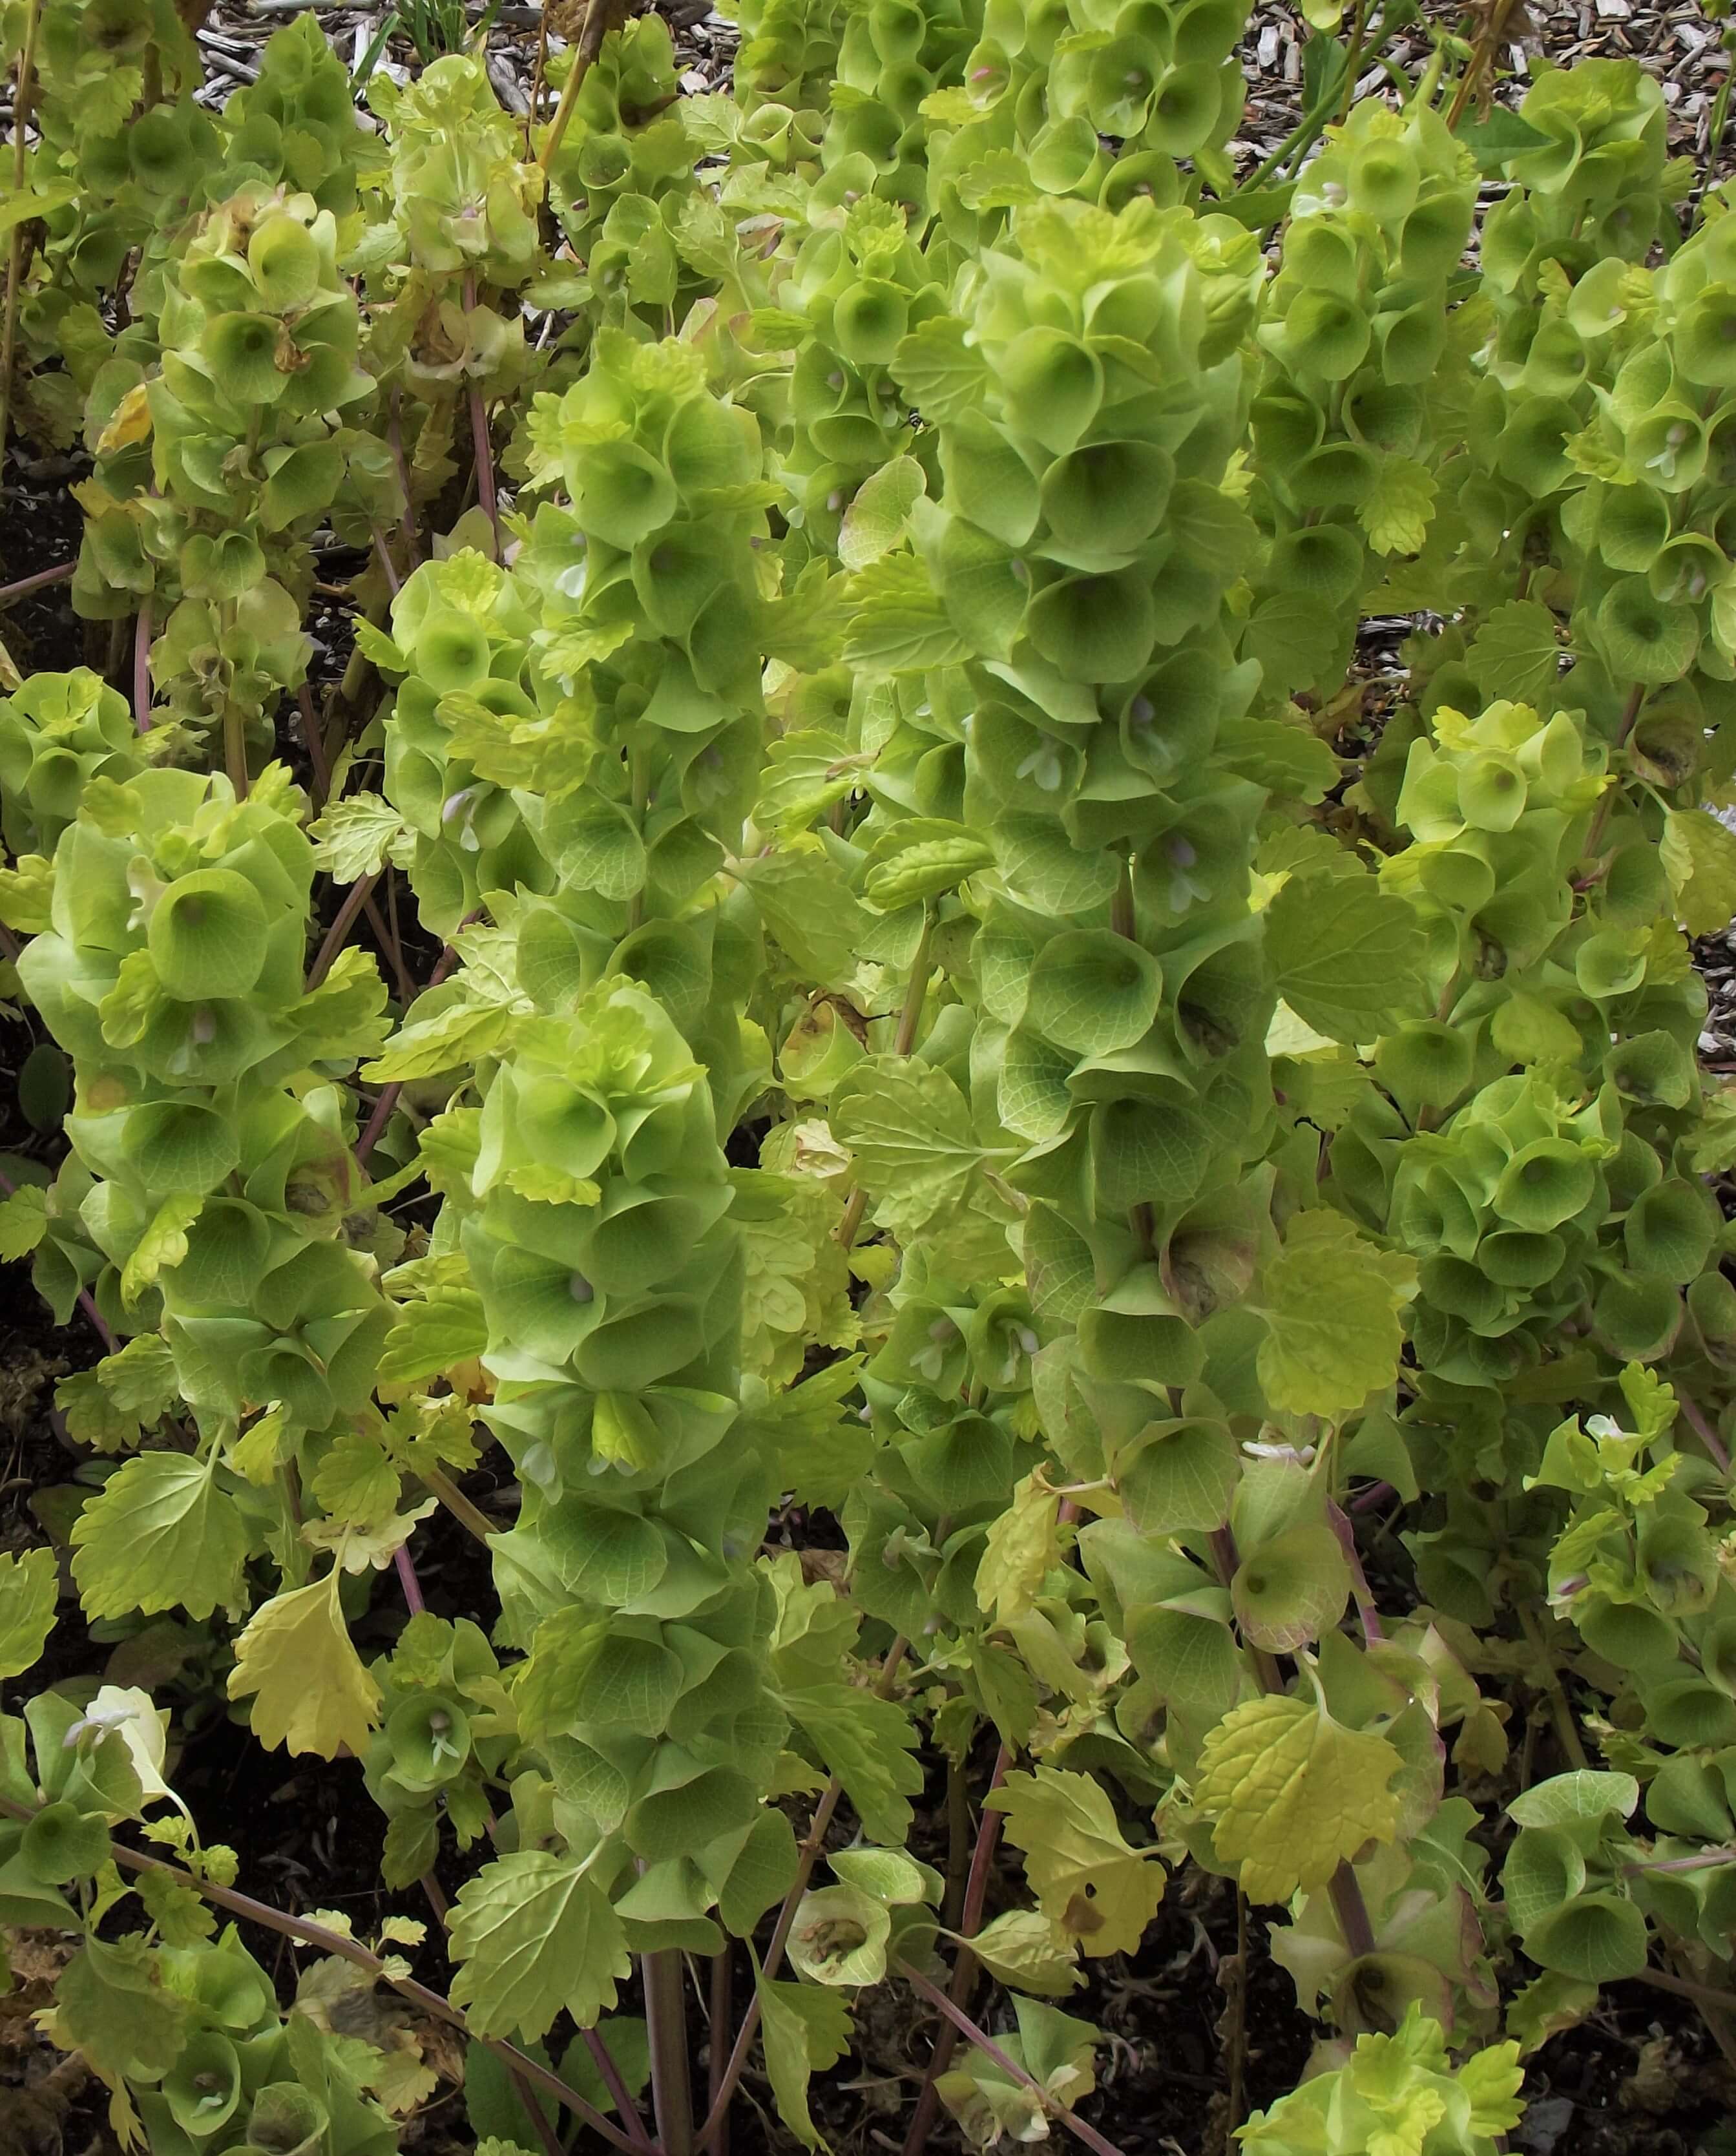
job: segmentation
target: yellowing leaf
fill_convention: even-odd
[[[103,429],[95,447],[100,456],[142,442],[151,435],[152,423],[146,382],[139,382],[126,391],[107,425]]]
[[[303,1589],[281,1594],[261,1606],[236,1642],[236,1662],[227,1686],[231,1699],[253,1698],[249,1717],[254,1733],[268,1749],[283,1744],[291,1753],[311,1753],[332,1759],[344,1746],[360,1756],[378,1718],[382,1696],[350,1640],[339,1599],[340,1570],[335,1568],[325,1578]]]
[[[153,1284],[162,1270],[179,1265],[186,1257],[188,1246],[186,1232],[203,1210],[203,1199],[201,1196],[182,1194],[166,1199],[123,1266],[121,1279],[121,1298],[129,1308],[135,1306],[146,1287]]]
[[[1025,1853],[1025,1870],[1043,1915],[1090,1958],[1134,1951],[1163,1897],[1167,1877],[1153,1851],[1134,1850],[1125,1841],[1106,1792],[1086,1775],[1040,1765],[1032,1773],[1012,1773],[985,1802],[1006,1815],[1005,1837]]]
[[[1391,1841],[1398,1828],[1400,1800],[1389,1786],[1402,1766],[1400,1754],[1385,1736],[1346,1728],[1309,1701],[1273,1695],[1238,1705],[1211,1731],[1202,1750],[1193,1800],[1199,1812],[1213,1820],[1214,1851],[1225,1863],[1240,1866],[1240,1883],[1251,1901],[1275,1903],[1321,1887],[1368,1840]]]
[[[978,1607],[1003,1625],[1030,1611],[1046,1573],[1061,1562],[1056,1500],[1038,1469],[1016,1484],[1010,1503],[991,1522],[976,1574],[975,1590]]]

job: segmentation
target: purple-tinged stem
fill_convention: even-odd
[[[973,1937],[979,1928],[1004,1815],[999,1810],[984,1807],[968,1876],[958,1930],[963,1939]],[[903,2156],[921,2156],[938,2114],[940,2102],[937,2081],[948,2070],[960,2031],[952,2021],[945,2020],[938,2031],[903,2148]],[[973,1987],[978,1962],[968,1946],[961,1946],[948,1987],[948,1997],[963,2010]],[[989,1794],[999,1786],[1011,1763],[1012,1753],[1004,1743],[998,1753],[991,1776]]]
[[[37,591],[69,579],[74,575],[77,565],[75,560],[38,572],[6,585],[0,585],[0,606],[8,605]]]
[[[894,1964],[899,1973],[932,2004],[962,2035],[1015,2081],[1035,2094],[1044,2112],[1063,2124],[1095,2156],[1122,2156],[1116,2146],[1068,2107],[1053,2097],[927,1978],[902,1961]]]

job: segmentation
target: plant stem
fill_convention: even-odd
[[[550,170],[563,141],[583,81],[597,57],[611,23],[612,0],[588,0],[571,67],[538,161],[546,172]]]
[[[1725,34],[1725,72],[1715,99],[1709,122],[1703,176],[1697,194],[1691,228],[1698,225],[1703,217],[1708,197],[1714,184],[1718,163],[1728,125],[1733,75],[1736,74],[1736,53],[1732,50],[1728,27]]]
[[[1061,2122],[1095,2156],[1122,2156],[1122,2152],[1068,2107],[1053,2097],[943,1993],[908,1964],[899,1959],[892,1965],[977,2048],[1036,2097],[1045,2114]]]
[[[1533,1612],[1522,1601],[1515,1600],[1514,1606],[1520,1625],[1541,1664],[1543,1685],[1558,1738],[1572,1768],[1584,1772],[1590,1765],[1561,1681],[1553,1651],[1543,1636]]]
[[[0,606],[8,605],[34,592],[70,579],[76,572],[76,561],[58,565],[52,568],[38,572],[0,588]]]
[[[376,555],[392,593],[394,598],[402,588],[402,581],[393,562],[384,534],[378,526],[370,521],[370,531]],[[498,552],[498,530],[496,535]]]
[[[403,1088],[400,1082],[393,1082],[383,1088],[354,1149],[354,1156],[359,1164],[364,1165],[389,1119]],[[433,988],[444,980],[458,963],[459,953],[455,945],[448,943],[424,987]],[[460,927],[476,917],[472,914]]]
[[[305,742],[312,768],[316,802],[321,808],[331,797],[331,772],[326,753],[324,737],[313,705],[311,685],[303,680],[296,692]]]
[[[682,1960],[678,1950],[665,1948],[641,1955],[641,1977],[647,2025],[655,2123],[665,2156],[692,2156],[694,2144],[691,2081]]]
[[[412,1615],[420,1614],[425,1609],[425,1602],[413,1563],[407,1543],[403,1543],[394,1552],[394,1565],[408,1610]]]
[[[1328,1895],[1346,1944],[1353,1957],[1360,1958],[1374,1953],[1376,1942],[1366,1903],[1349,1861],[1342,1860],[1328,1884]]]
[[[419,553],[412,498],[409,471],[403,450],[399,416],[399,392],[395,386],[392,391],[388,425],[388,440],[404,499],[402,525],[406,547],[406,568],[412,572],[419,564]]]
[[[223,721],[223,730],[225,768],[238,802],[246,799],[249,791],[249,778],[247,767],[244,715],[231,702],[226,705]]]
[[[708,2055],[707,2117],[716,2103],[722,2087],[727,2054],[724,2040],[733,2020],[733,1964],[731,1947],[727,1944],[712,1958],[708,2003],[710,2035]],[[729,2156],[730,2123],[727,2110],[715,2127],[711,2144],[712,2156]]]
[[[429,1467],[419,1470],[417,1477],[472,1536],[486,1546],[497,1531],[495,1526],[439,1468]]]
[[[817,1804],[807,1834],[799,1845],[797,1874],[783,1901],[762,1966],[765,1979],[774,1978],[799,1906],[823,1846],[826,1830],[842,1794],[842,1782],[834,1775]],[[704,2121],[692,2143],[695,2150],[716,2152],[716,2140],[761,2019],[758,1991],[747,2006]],[[875,1689],[881,1697],[889,1697],[898,1670],[908,1650],[907,1640],[896,1638],[884,1661]]]
[[[352,883],[309,968],[305,989],[310,993],[323,981],[345,942],[357,917],[367,902],[381,872],[378,870]]]
[[[1348,116],[1361,64],[1362,52],[1366,32],[1366,0],[1356,0],[1351,34],[1346,51],[1343,72],[1343,86],[1334,117],[1341,126]]]
[[[152,688],[149,664],[153,612],[152,596],[147,593],[141,598],[135,624],[133,672],[133,706],[136,730],[141,735],[152,730]]]
[[[1703,1412],[1695,1402],[1683,1395],[1679,1386],[1675,1389],[1678,1411],[1699,1438],[1721,1472],[1728,1477],[1730,1469],[1730,1459],[1728,1450]]]
[[[957,1930],[963,1939],[973,1937],[979,1928],[994,1859],[1004,1819],[1002,1812],[985,1805],[981,1813]],[[903,2148],[903,2156],[922,2156],[938,2113],[937,2079],[948,2070],[959,2032],[952,2021],[944,2020],[935,2041]],[[968,1947],[961,1945],[948,1987],[948,1998],[961,2009],[965,2006],[973,1986],[978,1962]],[[1012,1754],[1004,1743],[999,1750],[990,1779],[989,1794],[999,1786],[1011,1763]]]
[[[24,219],[13,223],[9,239],[4,310],[3,335],[0,335],[0,456],[3,456],[8,426],[20,288],[24,271]],[[27,138],[41,0],[28,0],[23,43],[18,65],[13,119],[13,192],[15,198],[24,192],[28,156]]]
[[[1599,803],[1582,851],[1582,861],[1588,862],[1595,856],[1599,841],[1610,815],[1618,788],[1612,777],[1612,783],[1605,788]],[[1615,747],[1624,747],[1634,728],[1648,692],[1642,685],[1635,685],[1631,690],[1624,707]]]
[[[353,1939],[314,1922],[291,1915],[236,1891],[203,1879],[179,1866],[110,1840],[109,1856],[123,1869],[165,1876],[231,1914],[362,1969],[377,1981],[385,1981],[419,2010],[472,2038],[473,2033],[464,2013],[438,1992],[409,1977],[393,1976],[383,1961]],[[555,2097],[614,2148],[642,2156],[629,2137],[547,2067],[505,2040],[479,2036],[476,2040],[532,2084]],[[0,1813],[27,1824],[35,1818],[39,1809],[0,1795]]]
[[[481,385],[472,378],[466,386],[472,435],[477,497],[492,526],[495,560],[502,559],[503,545],[491,441]],[[478,300],[475,271],[466,270],[464,280],[464,301],[466,316],[475,310]],[[382,559],[387,559],[382,545]],[[392,573],[387,560],[388,578]]]

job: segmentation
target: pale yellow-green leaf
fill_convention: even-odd
[[[1024,1853],[1025,1873],[1043,1915],[1090,1958],[1135,1951],[1163,1895],[1167,1876],[1153,1851],[1136,1851],[1126,1843],[1105,1790],[1087,1775],[1040,1764],[1032,1773],[1014,1772],[985,1801],[1006,1816],[1005,1838]]]
[[[1023,1615],[1032,1608],[1045,1574],[1061,1562],[1056,1499],[1037,1468],[1015,1485],[1009,1504],[991,1522],[976,1573],[975,1591],[978,1608],[1002,1625]]]
[[[12,1678],[33,1667],[54,1624],[59,1584],[59,1566],[52,1549],[39,1546],[14,1556],[0,1554],[0,1678]]]
[[[121,1299],[130,1308],[135,1306],[147,1286],[153,1285],[162,1270],[179,1265],[186,1257],[188,1247],[187,1230],[198,1217],[204,1202],[199,1195],[180,1194],[165,1199],[140,1240],[125,1262],[121,1276]]]
[[[1014,1909],[1003,1912],[969,1940],[970,1949],[994,1978],[1016,1990],[1045,1997],[1063,1997],[1078,1988],[1084,1979],[1076,1965],[1075,1944],[1061,1926],[1038,1909]]]
[[[24,1183],[0,1201],[0,1262],[13,1263],[28,1255],[40,1244],[47,1227],[47,1192],[39,1186]]]
[[[1378,462],[1371,490],[1358,506],[1358,514],[1373,549],[1379,554],[1415,554],[1421,550],[1435,506],[1437,486],[1433,475],[1421,464],[1404,456],[1387,455]]]
[[[1690,935],[1697,936],[1722,932],[1736,918],[1736,835],[1717,818],[1703,809],[1667,811],[1660,855],[1674,896],[1677,918]]]
[[[849,2006],[838,1992],[793,1983],[772,1981],[758,1975],[755,1986],[761,2009],[767,2071],[780,2118],[793,2134],[809,2149],[824,2149],[827,2145],[814,2124],[808,2102],[808,2088],[812,2074],[834,2065],[849,2048],[850,2022]]]
[[[1402,1768],[1400,1755],[1385,1736],[1346,1728],[1310,1701],[1271,1694],[1235,1707],[1210,1732],[1203,1748],[1192,1795],[1197,1810],[1213,1822],[1213,1848],[1222,1862],[1238,1866],[1240,1885],[1254,1902],[1282,1902],[1298,1892],[1319,1888],[1369,1840],[1391,1841],[1398,1828],[1400,1798],[1389,1786]]]
[[[323,1578],[305,1588],[281,1594],[262,1605],[236,1642],[236,1663],[227,1684],[231,1699],[252,1699],[249,1718],[254,1734],[268,1749],[281,1744],[291,1753],[311,1753],[332,1759],[342,1747],[360,1756],[379,1717],[380,1691],[362,1662],[346,1628],[338,1594],[341,1571],[336,1568]]]

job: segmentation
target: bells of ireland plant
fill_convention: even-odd
[[[300,826],[305,805],[281,766],[269,767],[239,804],[224,779],[170,769],[94,781],[55,848],[49,925],[24,947],[19,973],[46,1025],[72,1060],[75,1091],[66,1134],[90,1182],[80,1209],[84,1225],[106,1261],[95,1294],[116,1333],[161,1336],[172,1363],[172,1392],[207,1429],[229,1431],[250,1411],[275,1407],[288,1436],[320,1433],[365,1409],[388,1317],[371,1255],[350,1243],[367,1225],[340,1080],[383,1035],[383,989],[370,957],[346,951],[313,993],[302,986],[312,848]]]
[[[85,613],[101,615],[147,602],[160,632],[151,649],[152,676],[171,714],[190,729],[219,731],[231,780],[244,789],[252,741],[280,695],[304,679],[309,649],[300,613],[313,577],[305,538],[331,508],[343,483],[349,434],[337,416],[372,396],[372,382],[358,367],[357,301],[337,270],[336,220],[308,197],[251,187],[210,210],[177,261],[158,321],[161,365],[118,398],[102,437],[74,598]]]
[[[786,1884],[790,1830],[762,1801],[787,1727],[770,1679],[771,1589],[752,1564],[774,1489],[773,1466],[740,1419],[742,1255],[712,1094],[681,1033],[643,987],[615,978],[589,992],[568,1017],[525,1019],[485,1090],[459,1235],[486,1315],[492,1426],[515,1458],[526,1496],[518,1525],[493,1544],[505,1637],[529,1650],[512,1682],[520,1733],[553,1799],[555,1829],[568,1857],[583,1863],[602,1930],[632,1949],[715,1948],[722,1941],[711,1912],[739,1930],[744,1894],[760,1913],[751,1867],[768,1855]],[[395,1780],[431,1774],[423,1722],[402,1746],[388,1722]]]
[[[628,306],[644,306],[658,324],[684,316],[698,289],[678,247],[684,217],[693,200],[696,144],[681,110],[672,40],[666,25],[655,14],[634,18],[605,43],[575,95],[569,123],[550,173],[552,200],[574,256],[585,264],[588,289],[609,315]]]
[[[1401,116],[1368,100],[1335,129],[1299,182],[1259,338],[1267,354],[1251,415],[1259,475],[1250,502],[1271,545],[1256,588],[1243,649],[1260,660],[1267,689],[1307,689],[1341,680],[1374,560],[1419,553],[1427,539],[1436,499],[1430,384],[1443,367],[1449,335],[1449,288],[1467,242],[1476,198],[1477,168],[1436,112],[1420,100]]]
[[[126,700],[86,668],[64,674],[34,673],[0,703],[0,833],[14,857],[50,854],[63,831],[74,819],[88,783],[100,777],[125,780],[140,767],[137,740]]]

